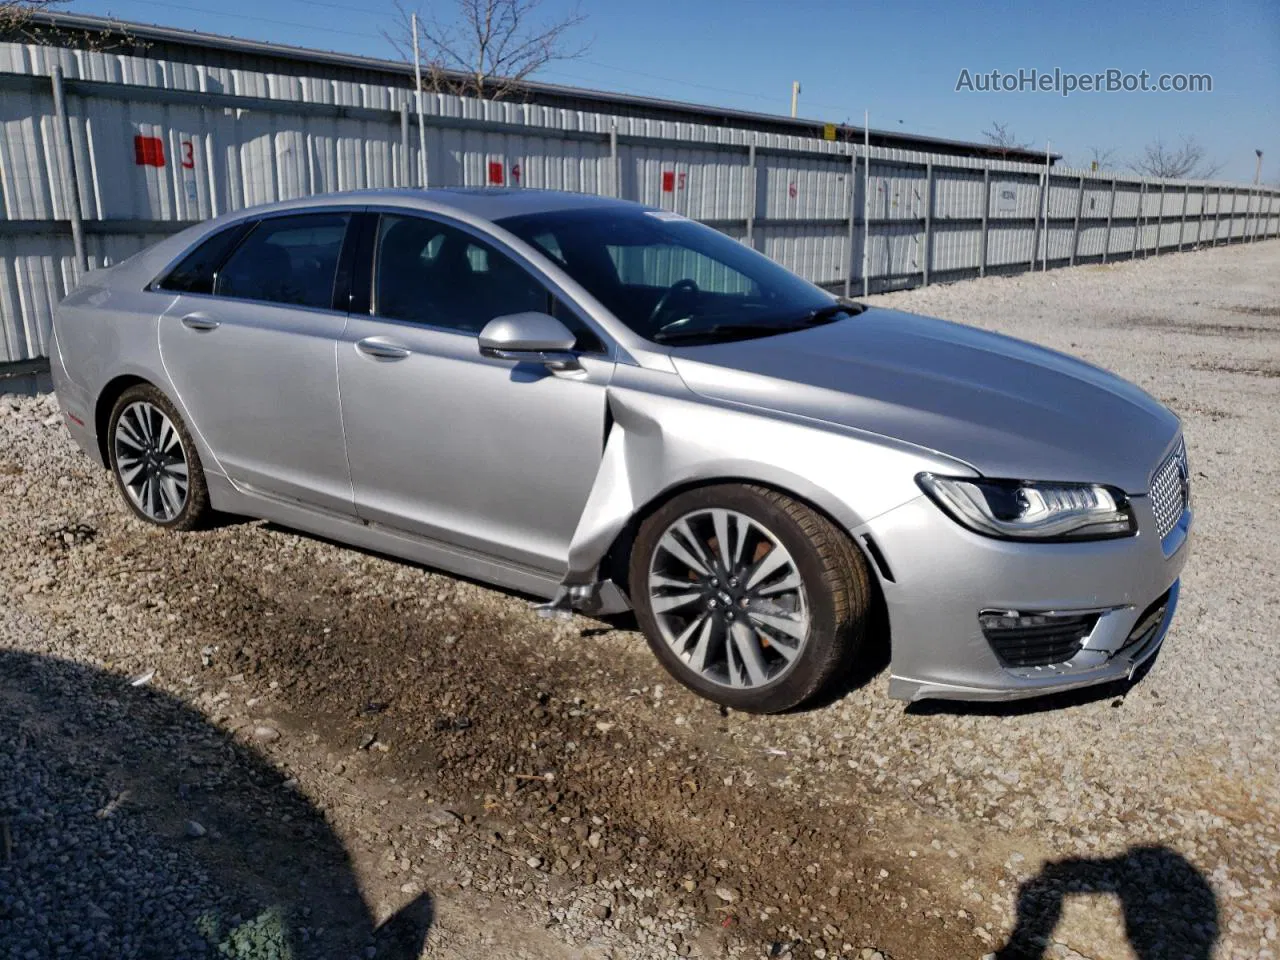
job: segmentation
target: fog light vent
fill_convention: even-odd
[[[1080,649],[1082,644],[1092,631],[1099,617],[1098,613],[1080,614],[1033,613],[1024,614],[1014,611],[988,611],[981,612],[979,618],[985,637],[1003,666],[1024,668],[1059,664],[1070,660]]]
[[[1171,590],[1167,592],[1151,604],[1139,617],[1133,629],[1117,653],[1124,652],[1134,648],[1144,647],[1157,635],[1163,623],[1168,606]]]

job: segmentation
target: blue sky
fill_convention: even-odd
[[[1137,156],[1147,141],[1195,135],[1223,165],[1223,178],[1252,180],[1256,147],[1264,150],[1263,180],[1280,181],[1280,0],[1071,0],[1062,4],[1009,0],[871,0],[581,0],[580,9],[589,19],[577,36],[592,43],[584,58],[547,67],[538,77],[549,81],[776,113],[788,112],[791,80],[801,80],[800,115],[818,120],[861,122],[863,110],[870,110],[872,126],[976,141],[994,119],[1006,124],[1021,139],[1083,162],[1092,146],[1115,148],[1122,160]],[[395,55],[381,33],[397,23],[391,0],[73,0],[72,10],[283,43],[378,56]],[[1213,93],[996,93],[955,92],[960,70],[1016,72],[1019,68],[1092,73],[1114,68],[1133,73],[1207,73],[1213,77]],[[542,0],[548,17],[572,6],[572,0]],[[447,9],[451,0],[423,0],[423,8]]]

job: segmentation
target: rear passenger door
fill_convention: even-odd
[[[227,477],[250,491],[346,514],[353,512],[350,476],[347,468],[337,387],[336,346],[346,322],[346,310],[334,310],[334,289],[342,247],[355,211],[326,211],[283,215],[259,220],[220,260],[211,276],[197,272],[184,279],[182,264],[160,285],[179,294],[160,319],[159,340],[165,368],[193,427],[198,431]]]

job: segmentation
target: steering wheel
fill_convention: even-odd
[[[679,297],[699,294],[700,290],[696,283],[690,279],[686,278],[677,281],[668,288],[661,296],[655,305],[648,318],[648,323],[651,328],[658,327],[658,321],[676,300]]]

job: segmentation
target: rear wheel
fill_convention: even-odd
[[[724,705],[751,712],[778,712],[800,705],[823,689],[842,668],[847,668],[862,646],[871,594],[867,568],[860,554],[842,531],[811,508],[773,490],[739,483],[697,488],[674,497],[641,523],[631,558],[629,577],[633,606],[652,649],[672,675],[698,693]]]
[[[111,468],[126,503],[137,516],[155,525],[182,530],[192,529],[200,525],[211,511],[198,452],[176,408],[158,389],[149,384],[139,384],[124,391],[115,403],[109,420],[108,447]]]

